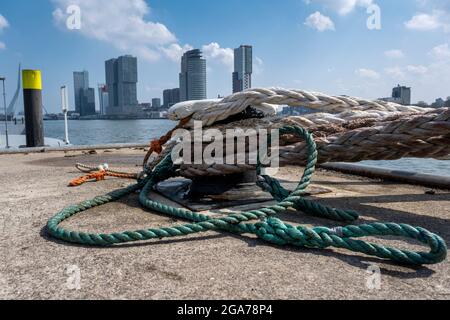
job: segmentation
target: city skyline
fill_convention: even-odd
[[[122,56],[116,59],[110,59],[105,62],[105,78],[112,90],[111,99],[108,90],[108,85],[98,84],[98,99],[100,108],[99,112],[100,116],[109,115],[136,115],[145,109],[152,109],[156,110],[167,109],[181,101],[206,99],[207,75],[206,60],[202,56],[201,49],[193,49],[184,53],[181,59],[180,86],[184,89],[176,88],[163,90],[162,98],[152,98],[151,102],[139,101],[135,98],[136,104],[130,109],[116,113],[108,110],[110,103],[118,104],[114,100],[124,100],[124,92],[118,94],[117,85],[112,83],[127,78],[137,98],[136,86],[138,77],[137,58],[130,55]],[[232,83],[233,93],[240,92],[251,88],[251,77],[253,69],[253,47],[249,45],[241,45],[234,50],[234,71],[232,75]],[[411,105],[412,87],[398,85],[392,89],[391,97],[377,99],[405,105]],[[74,72],[74,92],[80,92],[87,97],[86,92],[92,93],[93,89],[89,88],[89,74],[87,70],[80,72]],[[80,112],[81,107],[76,106],[75,111],[83,116],[95,114],[95,103],[93,104],[94,113]],[[438,98],[435,103],[441,100],[445,104],[445,100]],[[75,98],[76,105],[80,98]]]
[[[169,108],[181,101],[206,99],[207,85],[207,73],[206,60],[202,56],[201,49],[193,49],[185,52],[180,60],[181,70],[179,75],[180,83],[179,88],[165,89],[162,94],[163,98],[152,98],[151,102],[137,101],[137,83],[138,79],[137,58],[130,55],[126,55],[105,61],[105,84],[98,84],[98,102],[99,109],[96,109],[95,96],[95,90],[89,87],[89,74],[87,70],[73,72],[74,78],[73,86],[75,99],[75,112],[82,116],[88,116],[95,115],[97,110],[99,115],[130,115],[139,113],[141,105],[150,106],[154,109]],[[232,85],[234,93],[251,88],[251,76],[253,68],[252,51],[252,45],[242,45],[234,50],[234,68]]]
[[[280,4],[267,0],[249,3],[233,0],[217,4],[202,0],[192,3],[156,0],[110,1],[108,13],[98,9],[100,0],[78,0],[74,1],[56,0],[36,2],[18,0],[13,4],[5,1],[0,4],[0,14],[6,22],[0,26],[0,71],[7,79],[7,98],[13,98],[18,63],[22,61],[23,67],[42,70],[44,85],[44,102],[50,113],[59,111],[59,87],[64,84],[70,85],[72,70],[89,70],[91,83],[104,83],[104,76],[101,63],[111,57],[129,54],[137,56],[141,78],[138,84],[138,101],[148,101],[161,96],[164,89],[178,87],[179,60],[183,52],[194,47],[201,49],[208,62],[208,99],[231,94],[230,75],[233,69],[233,48],[244,43],[251,43],[254,47],[253,87],[277,86],[319,91],[330,94],[343,94],[372,99],[389,95],[392,88],[399,83],[413,89],[412,103],[422,100],[430,103],[439,97],[449,97],[450,68],[449,25],[450,6],[443,1],[361,1],[287,0]],[[84,16],[81,30],[67,30],[67,4],[72,2],[79,5]],[[367,5],[376,3],[381,8],[381,30],[369,30],[366,25],[368,20]],[[237,33],[229,31],[233,21],[247,21]],[[75,97],[70,92],[71,109]],[[140,24],[138,29],[130,19]],[[202,19],[195,13],[202,11]],[[140,30],[135,35],[129,30]],[[219,16],[211,13],[221,11]]]

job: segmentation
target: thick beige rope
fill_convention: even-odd
[[[243,112],[247,107],[251,106],[256,108],[263,112],[266,117],[274,114],[276,109],[274,105],[286,105],[296,107],[300,106],[309,108],[315,110],[333,114],[338,113],[335,119],[348,119],[355,115],[359,112],[372,113],[373,116],[378,115],[381,117],[385,116],[389,113],[398,112],[420,113],[432,110],[414,106],[405,106],[389,102],[381,101],[371,101],[364,99],[345,96],[332,96],[316,92],[310,92],[302,90],[291,90],[279,88],[257,88],[234,94],[221,100],[195,101],[183,102],[172,107],[169,111],[169,118],[173,120],[181,120],[187,117],[192,117],[192,121],[186,125],[191,128],[194,121],[201,121],[205,127],[210,126],[217,122],[225,120],[231,116]],[[310,115],[303,118],[320,119],[321,115]]]
[[[364,160],[396,160],[404,157],[435,158],[439,159],[450,154],[450,108],[443,108],[419,115],[410,115],[406,117],[398,117],[394,120],[390,119],[373,123],[368,126],[350,130],[346,128],[359,125],[353,121],[332,129],[337,133],[316,138],[320,163],[341,161],[352,162],[358,162]],[[256,166],[246,164],[240,165],[214,164],[210,165],[181,165],[181,175],[190,178],[198,176],[212,176],[237,173],[253,170]],[[291,165],[304,165],[307,157],[307,148],[303,142],[299,142],[280,147],[280,165],[284,166]],[[271,121],[267,119],[251,119],[240,122],[240,124],[251,124],[254,129],[256,123],[266,128],[276,127],[283,123],[291,121],[286,119]],[[310,127],[311,132],[317,135],[322,132],[320,127]],[[221,130],[231,127],[237,127],[238,123],[220,126]]]

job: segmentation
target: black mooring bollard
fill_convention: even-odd
[[[237,192],[244,187],[248,188],[249,185],[256,185],[257,179],[257,175],[256,171],[253,171],[241,173],[222,176],[214,177],[200,177],[192,179],[192,183],[189,191],[188,196],[192,199],[200,198],[206,196],[218,196],[223,194],[228,193],[233,190]],[[260,191],[260,187],[255,190]]]
[[[25,115],[25,121],[26,141],[27,147],[39,147],[44,146],[43,118],[42,105],[42,87],[41,74],[39,70],[23,70],[22,74],[23,78],[24,109]]]

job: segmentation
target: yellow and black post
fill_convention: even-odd
[[[44,146],[44,140],[42,102],[42,89],[41,72],[38,70],[23,70],[22,74],[23,84],[24,103],[25,121],[26,141],[27,147],[39,147]]]

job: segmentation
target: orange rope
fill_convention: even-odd
[[[187,117],[187,118],[182,119],[177,126],[159,139],[155,140],[150,143],[150,148],[146,155],[144,159],[143,165],[145,166],[147,163],[150,157],[153,153],[161,154],[163,150],[163,145],[165,144],[171,139],[174,132],[179,129],[186,125],[191,119],[191,117]]]
[[[80,186],[85,183],[92,180],[99,181],[104,181],[107,176],[112,177],[127,179],[136,179],[136,174],[131,174],[113,173],[103,170],[100,171],[91,173],[73,180],[69,184],[70,187],[75,187]]]

